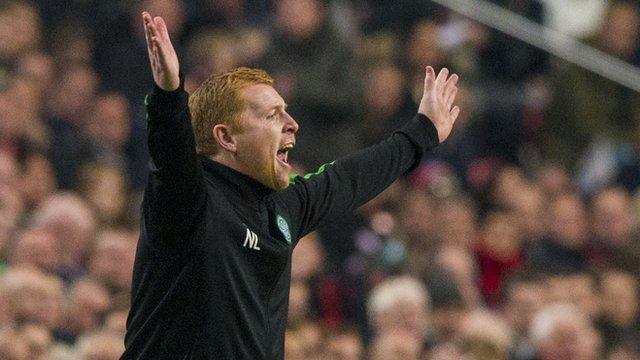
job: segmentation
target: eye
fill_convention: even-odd
[[[267,116],[267,119],[271,120],[276,118],[277,114],[278,113],[275,112],[271,113],[271,114]]]

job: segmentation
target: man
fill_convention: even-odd
[[[179,65],[162,17],[153,18],[145,12],[143,17],[155,87],[147,102],[151,169],[142,209],[141,233],[137,250],[132,289],[132,305],[127,325],[124,359],[283,359],[292,250],[298,239],[333,217],[341,216],[363,204],[417,164],[425,151],[446,139],[460,110],[452,106],[456,93],[457,76],[443,69],[436,78],[433,68],[427,67],[424,94],[417,117],[387,140],[355,155],[321,167],[316,173],[290,179],[287,153],[294,145],[298,124],[287,114],[285,102],[272,87],[272,80],[264,71],[242,68],[209,78],[189,99],[179,76]]]

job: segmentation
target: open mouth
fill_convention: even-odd
[[[287,165],[289,164],[288,161],[288,151],[292,149],[294,145],[293,143],[288,143],[278,150],[276,156],[279,161]]]

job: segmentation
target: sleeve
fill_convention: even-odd
[[[188,105],[188,95],[181,80],[180,87],[174,91],[167,92],[154,85],[153,91],[144,99],[147,112],[148,142],[150,157],[150,172],[142,207],[142,216],[149,235],[149,239],[154,245],[173,249],[189,247],[194,225],[205,201],[206,193],[203,183],[202,169],[197,158],[194,138]]]
[[[329,219],[341,216],[357,208],[374,197],[385,189],[399,177],[413,170],[419,163],[425,152],[435,147],[439,142],[436,128],[426,116],[419,114],[402,128],[397,131],[388,139],[345,158],[322,166],[314,173],[292,177],[292,184],[279,194],[290,215],[297,240],[312,231]]]

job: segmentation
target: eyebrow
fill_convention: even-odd
[[[274,109],[283,108],[281,109],[285,110],[288,108],[288,104],[286,103],[282,103],[284,104],[277,103],[279,104],[276,104],[269,106],[267,111],[265,112],[269,113]]]

